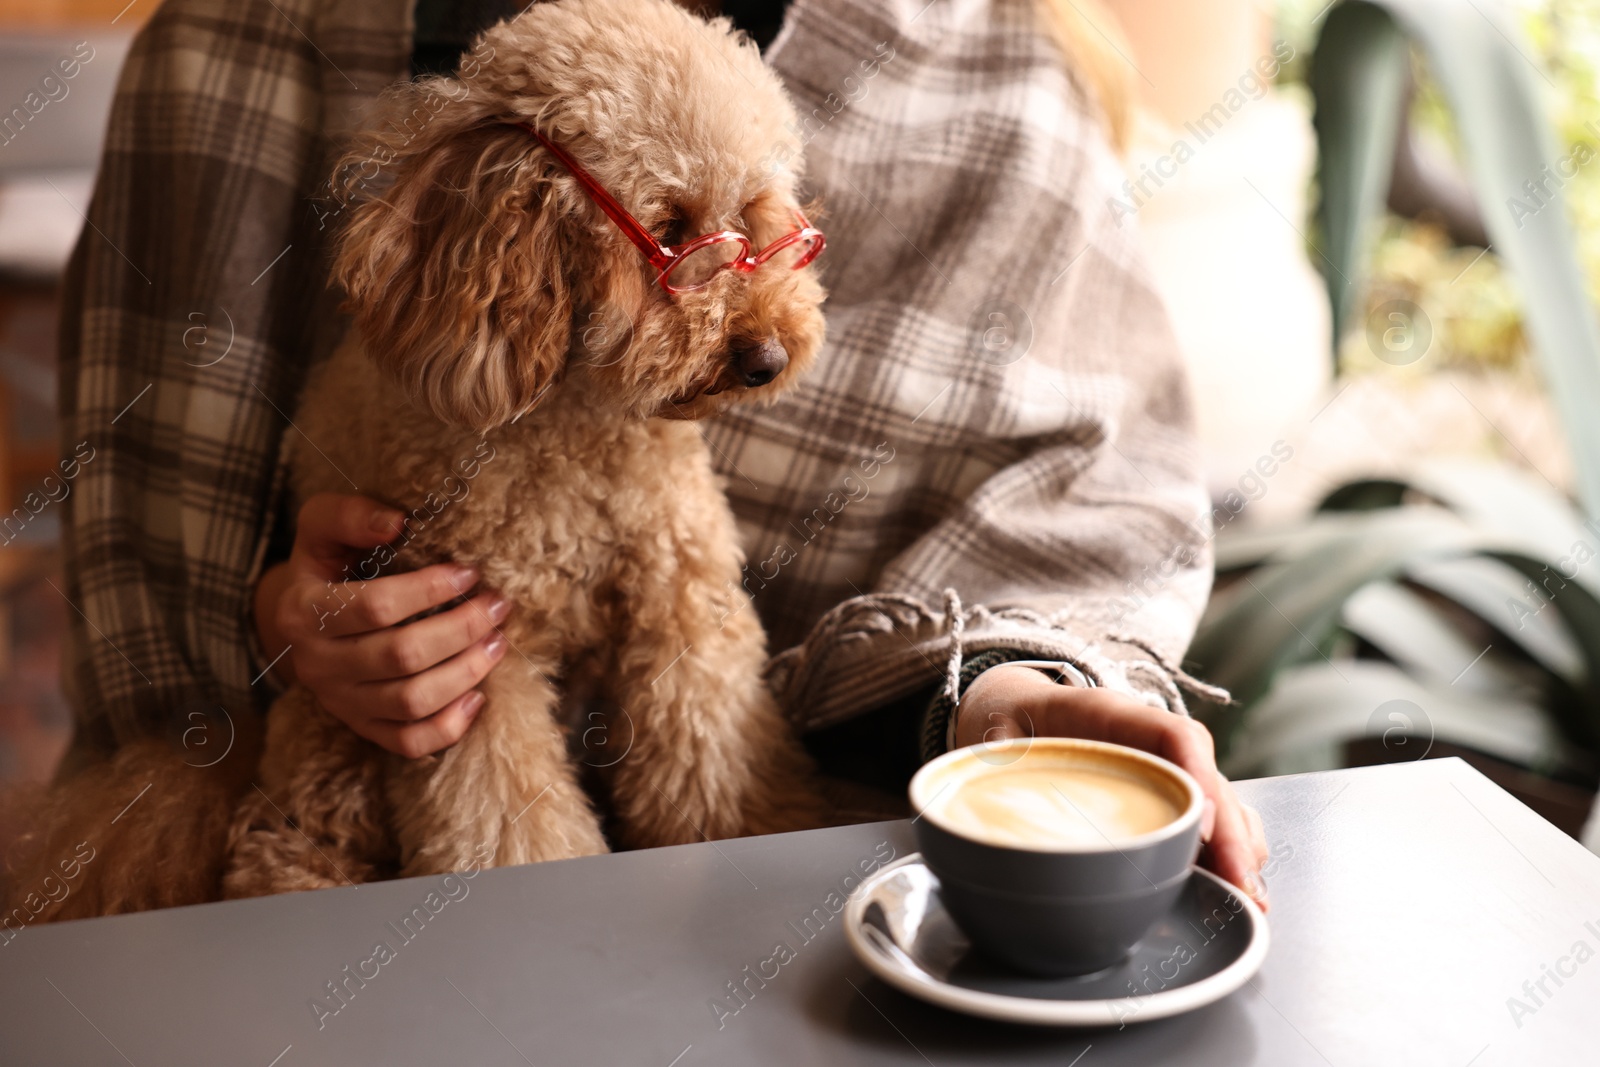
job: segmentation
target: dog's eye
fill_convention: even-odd
[[[675,208],[667,218],[660,233],[660,239],[663,244],[669,247],[675,246],[682,243],[687,237],[687,222],[681,210]]]

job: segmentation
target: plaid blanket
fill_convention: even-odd
[[[1123,178],[1085,95],[1067,71],[1029,0],[795,0],[767,56],[799,102],[811,185],[826,207],[829,344],[804,385],[770,409],[738,411],[704,427],[740,524],[748,559],[744,582],[771,636],[773,689],[801,727],[825,726],[955,676],[965,657],[990,648],[1070,660],[1099,682],[1181,711],[1177,666],[1209,590],[1208,518],[1177,349],[1128,227],[1119,227],[1107,201]],[[325,280],[332,221],[314,201],[326,189],[332,160],[374,93],[408,73],[412,26],[409,0],[168,0],[139,35],[122,76],[91,211],[68,274],[60,391],[65,449],[93,448],[65,503],[68,597],[74,609],[66,681],[79,720],[76,759],[181,723],[196,708],[263,710],[275,693],[250,625],[250,590],[287,531],[280,453],[300,382],[345,329]]]

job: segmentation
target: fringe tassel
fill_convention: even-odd
[[[1107,635],[1107,639],[1137,648],[1149,657],[1154,663],[1171,676],[1175,683],[1191,693],[1215,704],[1230,705],[1236,703],[1227,690],[1198,680],[1183,670],[1181,666],[1170,661],[1141,638],[1123,634]]]
[[[960,690],[960,677],[963,659],[962,639],[964,631],[964,614],[961,600],[954,588],[947,588],[943,591],[944,599],[944,609],[950,644],[950,648],[946,669],[946,693],[953,707],[959,702]]]

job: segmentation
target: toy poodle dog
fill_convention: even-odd
[[[365,187],[342,233],[335,267],[355,328],[306,383],[289,449],[294,494],[359,491],[407,509],[406,532],[371,565],[407,569],[447,560],[470,565],[514,606],[499,628],[511,650],[483,681],[483,709],[460,742],[439,755],[400,759],[359,738],[295,685],[269,711],[256,782],[235,784],[230,819],[209,810],[206,796],[164,800],[159,810],[206,823],[191,830],[182,885],[140,886],[163,859],[131,853],[84,869],[108,884],[82,886],[66,916],[460,870],[482,862],[516,864],[606,852],[608,845],[653,846],[820,825],[824,815],[809,765],[762,680],[766,641],[742,585],[735,526],[694,420],[781,393],[807,368],[823,340],[822,290],[809,265],[824,243],[796,200],[797,121],[779,81],[724,19],[708,23],[663,0],[553,0],[488,30],[458,77],[423,79],[398,88],[337,173]],[[633,740],[625,756],[597,774],[602,818],[567,744],[577,694],[597,696]],[[361,610],[359,583],[342,609]]]
[[[484,680],[485,706],[468,735],[441,756],[409,761],[377,753],[296,688],[272,708],[260,780],[235,825],[225,891],[237,896],[463,868],[486,846],[500,864],[598,854],[608,845],[566,747],[561,710],[567,686],[597,691],[631,720],[632,749],[605,774],[616,835],[628,846],[662,845],[808,824],[813,818],[794,741],[760,678],[766,649],[754,612],[742,609],[735,526],[693,421],[734,402],[774,396],[809,364],[822,339],[821,289],[806,263],[822,241],[800,213],[791,173],[772,164],[792,153],[793,110],[753,47],[661,0],[564,0],[537,5],[485,36],[490,53],[460,100],[448,100],[419,133],[389,122],[361,152],[392,161],[393,185],[355,210],[335,266],[357,329],[310,381],[299,411],[291,469],[298,496],[356,485],[396,503],[439,502],[439,516],[421,515],[397,562],[410,567],[447,560],[470,564],[515,606],[501,628],[513,651]],[[402,115],[426,99],[454,87],[424,81],[398,97]]]

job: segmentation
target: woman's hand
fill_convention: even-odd
[[[461,738],[483,704],[483,695],[474,689],[505,654],[507,644],[496,628],[511,610],[508,600],[483,593],[449,610],[399,627],[400,621],[461,596],[479,581],[471,567],[442,564],[365,581],[346,579],[346,567],[357,564],[402,533],[403,514],[366,497],[319,493],[301,507],[291,558],[265,572],[255,591],[254,618],[262,647],[280,675],[307,686],[324,708],[364,738],[404,757],[415,758],[446,748]]]
[[[1151,752],[1182,767],[1197,779],[1206,797],[1201,829],[1204,865],[1245,891],[1265,909],[1268,905],[1266,888],[1259,873],[1269,854],[1259,814],[1238,799],[1230,783],[1217,769],[1211,735],[1199,721],[1141,704],[1129,696],[1106,689],[1063,686],[1036,668],[1003,665],[987,670],[968,686],[957,712],[956,745],[962,747],[1005,738],[1031,735],[1072,737],[1111,742]]]

